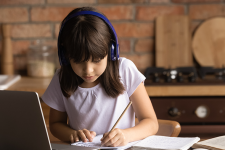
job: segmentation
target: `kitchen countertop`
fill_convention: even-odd
[[[162,85],[164,86],[156,85],[146,85],[146,90],[149,96],[197,96],[225,96],[225,85],[177,85],[166,85],[168,86]],[[51,80],[51,77],[45,78],[38,78],[22,76],[21,79],[14,84],[10,86],[7,90],[24,91],[33,91],[37,92],[40,96],[42,96],[49,84]]]
[[[225,85],[195,85],[189,86],[183,85],[177,86],[179,85],[173,86],[175,85],[161,86],[153,86],[147,85],[146,88],[147,92],[150,97],[153,96],[225,96]]]
[[[40,97],[41,96],[42,96],[47,88],[52,78],[53,77],[43,78],[38,78],[22,76],[21,79],[12,85],[7,89],[5,90],[21,91],[34,91],[38,93]]]

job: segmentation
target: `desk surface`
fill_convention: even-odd
[[[70,143],[67,143],[59,141],[51,141],[51,143],[56,144],[70,145]],[[125,149],[127,150],[131,150],[131,148],[127,148],[129,149]],[[199,141],[204,141],[202,139]],[[74,150],[76,150],[75,147]],[[79,150],[81,149],[80,147]],[[205,140],[205,139],[204,138],[204,140]]]
[[[150,85],[146,85],[146,90],[149,96],[225,96],[225,85],[179,85],[173,86],[175,85],[162,86]],[[24,91],[33,91],[37,92],[40,96],[42,96],[49,84],[51,80],[51,76],[50,78],[40,78],[26,77],[22,77],[20,80],[8,88],[7,90]]]
[[[26,77],[22,77],[21,79],[14,84],[10,86],[7,90],[22,91],[33,91],[37,92],[40,96],[42,96],[47,88],[52,78],[51,77],[47,78],[40,78]]]

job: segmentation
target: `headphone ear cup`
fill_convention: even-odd
[[[116,46],[114,42],[112,41],[111,40],[110,47],[110,55],[111,53],[110,57],[112,61],[115,61],[116,59]]]

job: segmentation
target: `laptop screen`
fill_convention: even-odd
[[[17,150],[21,149],[26,150],[51,150],[51,147],[46,127],[41,107],[39,98],[37,93],[33,92],[9,91],[0,91],[0,145],[0,149],[9,150]]]

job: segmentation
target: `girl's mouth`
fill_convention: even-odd
[[[83,77],[87,80],[90,80],[94,78],[94,76],[85,76]]]

